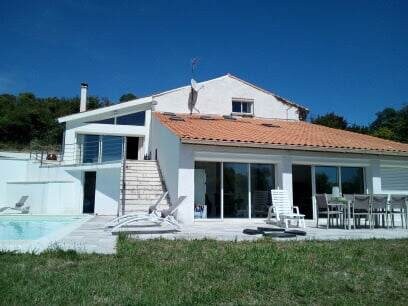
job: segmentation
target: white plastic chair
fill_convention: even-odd
[[[305,215],[299,213],[299,207],[291,205],[288,193],[286,190],[271,190],[272,201],[272,205],[269,210],[268,215],[268,222],[274,215],[279,223],[284,223],[286,229],[289,227],[289,222],[296,219],[298,227],[305,227],[305,223],[304,219]]]

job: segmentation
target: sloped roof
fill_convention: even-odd
[[[237,118],[233,120],[218,116],[212,116],[178,114],[176,119],[168,114],[155,112],[154,115],[160,122],[181,139],[182,143],[251,147],[319,151],[341,152],[348,153],[362,153],[375,154],[408,156],[408,144],[400,143],[362,134],[330,128],[302,121],[254,118]]]
[[[173,92],[185,89],[190,87],[190,85],[180,87],[162,92],[155,93],[151,95],[126,102],[116,104],[96,109],[78,113],[73,114],[58,118],[58,122],[61,123],[73,120],[76,120],[98,115],[114,111],[122,110],[130,108],[144,104],[148,104],[152,102],[154,98],[160,96]],[[262,91],[267,94],[274,96],[278,100],[283,103],[302,109],[307,112],[309,111],[308,108],[295,103],[287,99],[281,97],[269,91],[259,87],[247,81],[241,79],[229,73],[228,74],[215,78],[198,83],[201,84],[205,84],[216,81],[220,79],[227,78],[231,78],[243,83],[256,89]]]

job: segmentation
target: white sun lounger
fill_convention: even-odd
[[[272,201],[272,205],[270,209],[268,215],[268,224],[273,214],[275,216],[277,221],[284,224],[288,229],[290,220],[296,220],[299,227],[305,227],[304,215],[299,213],[299,208],[296,206],[291,206],[288,193],[286,190],[271,190]]]
[[[136,214],[124,220],[112,228],[112,232],[117,232],[120,228],[134,224],[141,223],[139,222],[146,223],[152,223],[158,225],[167,224],[177,229],[181,227],[177,220],[176,220],[174,216],[176,212],[179,208],[186,197],[182,196],[168,209],[160,211],[161,210],[155,210],[150,213],[142,214]]]
[[[25,205],[27,200],[29,196],[22,196],[19,201],[15,204],[15,207],[4,207],[0,208],[0,214],[13,214],[17,213],[26,214],[29,212],[30,206]]]
[[[145,216],[150,214],[157,210],[158,207],[162,201],[168,194],[167,190],[158,198],[154,205],[150,206],[148,212],[139,212],[127,214],[118,217],[112,220],[105,225],[105,228],[110,228],[115,227],[128,220],[131,218],[134,218],[140,216]]]

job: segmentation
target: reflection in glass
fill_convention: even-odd
[[[196,218],[221,218],[221,199],[220,195],[221,185],[221,163],[217,162],[195,162],[195,177],[194,181],[195,191],[195,214]],[[205,206],[205,210],[201,209]]]
[[[118,136],[102,136],[102,162],[112,161],[116,161],[121,160],[122,154],[122,137]]]
[[[98,162],[99,148],[99,136],[97,135],[83,135],[82,138],[82,155],[83,157],[82,162],[85,163],[94,163]]]
[[[319,194],[325,193],[330,194],[332,193],[332,187],[335,186],[339,186],[338,174],[337,167],[323,166],[316,166],[315,169],[316,189],[316,193]]]
[[[364,194],[364,172],[363,168],[355,167],[341,167],[341,175],[342,193],[345,194]]]
[[[114,122],[114,118],[109,118],[105,119],[96,121],[94,121],[88,123],[104,124],[112,124],[113,126]]]
[[[274,165],[268,164],[251,164],[251,218],[263,218],[267,217],[269,207],[271,204],[271,190],[275,188],[275,184]]]
[[[118,116],[116,119],[116,124],[119,125],[127,125],[144,126],[145,124],[145,112],[143,111],[144,112],[139,112],[121,116]]]
[[[248,164],[236,163],[224,163],[224,169],[223,167],[224,175],[224,218],[249,218],[248,203]]]

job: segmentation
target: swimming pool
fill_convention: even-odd
[[[62,228],[67,225],[71,224],[81,219],[80,217],[42,217],[20,216],[2,216],[0,219],[0,240],[33,240],[41,238],[50,234]]]
[[[54,216],[32,215],[7,215],[3,216],[0,216],[0,250],[34,251],[39,251],[45,249],[52,243],[57,241],[80,226],[84,222],[89,219],[89,216]]]

